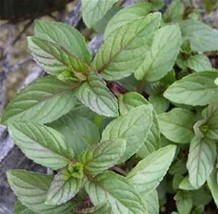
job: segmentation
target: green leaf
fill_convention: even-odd
[[[94,26],[97,22],[98,21],[104,17],[104,16],[113,5],[113,4],[117,2],[119,0],[96,0],[92,1],[88,0],[82,0],[82,14],[83,20],[87,27],[90,28]]]
[[[116,174],[112,172],[106,172],[97,176],[93,179],[86,183],[85,188],[92,202],[95,206],[105,202],[109,203],[112,209],[112,210],[111,214],[122,214],[126,213],[131,214],[146,214],[147,212],[144,207],[143,204],[141,197],[137,194],[133,186],[123,177]]]
[[[158,194],[156,190],[152,190],[154,191],[148,192],[150,193],[144,192],[140,194],[142,198],[144,203],[145,203],[145,207],[147,208],[149,214],[159,214],[159,203]]]
[[[124,94],[119,95],[118,99],[119,103],[119,110],[121,115],[124,115],[134,108],[142,105],[146,105],[150,103],[140,94],[136,92],[129,92]]]
[[[210,190],[215,203],[216,203],[217,209],[218,207],[218,187],[217,174],[218,170],[216,169],[214,169],[210,175],[207,181],[208,186]]]
[[[140,18],[132,22],[126,24],[120,28],[116,29],[105,41],[96,55],[92,64],[93,69],[97,71],[102,74],[103,78],[107,80],[116,80],[121,79],[128,76],[132,74],[136,68],[140,65],[144,58],[146,50],[148,47],[150,42],[153,37],[154,32],[158,29],[161,19],[160,13],[153,13],[148,15],[144,18]]]
[[[73,211],[72,210],[74,205],[72,202],[66,203],[62,205],[56,206],[52,205],[48,205],[44,203],[46,199],[47,192],[50,184],[52,180],[52,177],[47,175],[40,174],[38,173],[25,171],[25,170],[14,169],[12,170],[7,171],[7,176],[10,186],[15,194],[24,206],[25,206],[33,211],[37,213],[50,214],[68,214]],[[30,214],[29,211],[28,214]]]
[[[218,103],[217,101],[215,102],[210,104],[203,110],[202,115],[204,123],[205,124],[202,124],[200,128],[205,133],[203,133],[206,139],[207,138],[214,140],[218,140],[218,107]]]
[[[175,63],[178,54],[180,50],[181,40],[181,33],[179,27],[176,25],[168,25],[159,29],[155,34],[153,42],[150,50],[146,52],[146,56],[144,58],[143,63],[139,66],[135,72],[135,75],[136,79],[141,80],[146,80],[150,82],[156,81],[160,79],[166,75],[172,68]],[[166,58],[167,55],[167,60]]]
[[[182,191],[181,191],[177,192],[177,193],[174,198],[176,202],[176,206],[179,214],[190,214],[191,210],[192,210],[193,204],[192,195],[190,193]]]
[[[45,203],[48,204],[55,205],[59,205],[64,203],[68,201],[76,195],[83,186],[84,184],[84,180],[79,178],[73,177],[69,171],[68,169],[64,168],[55,175],[52,181],[47,194],[47,198]]]
[[[195,189],[191,184],[188,177],[189,176],[185,177],[184,178],[179,185],[179,188],[183,190],[195,190]]]
[[[84,166],[84,168],[85,172],[89,174],[94,175],[98,174],[111,167],[115,165],[123,155],[125,151],[126,145],[126,144],[125,140],[118,140],[120,139],[113,141],[103,141],[100,143],[88,149],[81,154],[79,156],[79,160]]]
[[[184,41],[188,40],[190,42],[192,50],[197,52],[214,51],[218,50],[218,32],[214,30],[205,24],[201,22],[196,20],[190,19],[191,20],[186,20],[181,22],[180,25],[182,31],[183,39]]]
[[[123,156],[120,161],[122,162],[126,160],[130,157],[137,152],[137,151],[143,144],[150,130],[153,118],[152,115],[152,107],[149,105],[142,105],[130,111],[126,114],[122,116],[121,116],[109,123],[109,124],[104,130],[102,134],[102,141],[111,140],[122,139],[126,140],[126,150]]]
[[[68,83],[64,83],[50,76],[46,76],[48,77],[43,77],[38,79],[31,83],[17,94],[11,101],[6,108],[2,116],[1,123],[7,124],[12,121],[19,120],[19,121],[24,120],[41,123],[47,123],[53,121],[57,119],[68,112],[76,105],[77,101],[74,95],[73,89],[77,87],[77,84]]]
[[[73,150],[69,149],[69,146],[65,143],[62,135],[53,129],[40,124],[36,124],[31,122],[14,122],[9,124],[8,129],[9,127],[9,133],[12,138],[19,147],[27,157],[31,159],[37,163],[55,170],[59,169],[67,165],[68,162],[70,162],[74,155]]]
[[[203,186],[203,187],[194,191],[191,191],[192,195],[193,201],[194,206],[198,207],[203,206],[203,207],[209,203],[212,199],[211,194],[210,196],[210,192],[207,186]],[[204,211],[200,212],[198,213],[200,214],[204,213],[202,212]]]
[[[158,120],[160,128],[161,133],[168,139],[173,142],[182,144],[190,142],[194,135],[193,126],[195,122],[195,115],[190,111],[186,109],[179,108],[175,108],[170,111],[159,115],[158,116]]]
[[[172,1],[170,5],[168,7],[165,13],[164,14],[164,20],[167,22],[178,22],[182,20],[183,18],[184,6],[180,0],[175,0],[173,1]]]
[[[135,21],[139,18],[145,16],[151,11],[152,7],[152,5],[151,4],[147,2],[142,2],[144,3],[140,3],[134,4],[128,7],[124,8],[117,13],[112,18],[108,23],[104,33],[104,38],[106,38],[113,32],[117,29],[121,27],[130,22]]]
[[[75,156],[77,156],[88,147],[91,145],[96,144],[100,139],[100,134],[98,129],[94,123],[85,117],[88,113],[82,115],[84,116],[83,118],[77,111],[75,112],[73,111],[63,116],[58,120],[48,125],[53,128],[59,132],[64,136],[66,142],[73,150],[75,154]]]
[[[77,91],[76,95],[79,100],[86,106],[90,108],[93,111],[101,115],[103,115],[107,117],[114,117],[118,116],[118,107],[117,100],[107,87],[105,82],[101,79],[101,77],[94,73],[91,73],[88,77],[87,81],[82,84]]]
[[[137,153],[138,156],[143,158],[152,152],[156,150],[160,147],[160,132],[156,114],[153,111],[153,121],[149,132],[144,143]],[[149,102],[141,95],[135,92],[129,92],[122,95],[120,95],[118,101],[119,99],[119,108],[121,115],[123,115],[127,113],[131,110],[138,106],[145,105],[149,104]]]
[[[128,179],[133,185],[138,192],[144,192],[146,191],[147,193],[155,189],[163,178],[170,166],[175,154],[176,150],[176,146],[172,145],[171,145],[164,147],[152,153],[142,160],[128,173],[127,177]]]
[[[192,186],[196,189],[197,189],[204,184],[204,183],[208,178],[214,167],[214,165],[216,157],[216,145],[214,141],[212,140],[196,138],[195,136],[191,142],[189,152],[187,164],[187,168],[189,173],[189,180]]]
[[[98,205],[90,208],[84,209],[83,210],[78,212],[78,213],[87,214],[91,213],[94,214],[111,214],[111,209],[110,205],[106,202],[102,204],[100,204]]]
[[[90,63],[91,59],[91,57],[86,45],[86,42],[84,38],[80,32],[71,26],[63,23],[43,20],[42,21],[38,20],[35,23],[34,31],[36,37],[52,42],[59,44],[61,46],[76,57],[80,59],[86,63]]]
[[[43,69],[48,73],[52,75],[58,76],[64,72],[66,72],[70,73],[72,78],[76,77],[78,73],[87,73],[89,69],[88,65],[83,62],[83,61],[76,57],[57,43],[52,42],[42,39],[35,37],[28,37],[28,45],[32,55],[34,59],[42,69]]]
[[[170,104],[168,100],[164,98],[162,94],[158,93],[152,93],[151,95],[150,93],[149,99],[148,97],[149,103],[150,101],[153,106],[156,113],[159,114],[164,112],[168,109]]]
[[[218,87],[218,77],[217,77],[214,82]]]
[[[205,71],[212,71],[213,69],[211,65],[210,61],[207,56],[200,54],[198,55],[196,55],[190,56],[186,62],[187,66],[188,67],[194,71],[198,72]]]
[[[26,207],[18,200],[17,200],[15,204],[14,213],[17,214],[36,214],[36,213]]]
[[[171,101],[176,103],[189,105],[196,106],[203,106],[208,104],[217,99],[218,99],[218,87],[214,84],[214,80],[215,80],[217,76],[217,72],[213,72],[207,71],[208,72],[203,72],[195,73],[188,75],[182,79],[177,81],[170,86],[164,93],[164,97],[165,97]]]

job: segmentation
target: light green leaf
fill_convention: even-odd
[[[82,84],[77,91],[76,95],[79,100],[86,106],[90,108],[92,111],[96,112],[101,115],[103,115],[107,117],[114,117],[118,116],[118,107],[117,100],[107,87],[105,82],[101,79],[101,77],[94,73],[91,73],[88,77],[87,81]]]
[[[64,203],[68,201],[75,196],[78,192],[83,186],[84,184],[84,180],[79,178],[73,177],[70,173],[68,169],[64,168],[55,175],[52,181],[47,194],[47,198],[45,203],[48,204],[55,205],[59,205]]]
[[[111,214],[111,209],[110,205],[106,202],[102,204],[100,204],[98,205],[90,208],[84,209],[83,210],[78,212],[78,213],[87,214],[91,213],[94,214]]]
[[[81,154],[79,156],[79,161],[84,165],[84,169],[86,173],[94,175],[98,174],[111,167],[115,165],[123,155],[125,151],[126,145],[126,144],[125,140],[118,140],[120,139],[113,141],[103,141],[100,143],[88,149]]]
[[[34,59],[42,69],[43,69],[49,74],[57,76],[64,72],[68,72],[72,75],[69,77],[76,77],[77,72],[78,73],[87,73],[89,69],[88,65],[87,65],[81,60],[72,55],[72,54],[61,46],[59,44],[42,39],[35,37],[28,37],[28,45],[32,55]]]
[[[12,121],[19,120],[19,121],[24,120],[35,122],[43,123],[47,123],[53,121],[57,119],[68,112],[76,105],[77,101],[74,95],[73,89],[77,87],[77,84],[68,83],[64,83],[50,76],[42,77],[31,83],[26,87],[18,93],[18,95],[13,98],[6,108],[2,116],[1,122],[6,124]]]
[[[15,204],[14,211],[15,214],[36,214],[36,213],[26,207],[18,200],[17,200]]]
[[[85,186],[85,188],[92,202],[95,206],[105,202],[109,203],[112,209],[112,210],[111,214],[122,214],[126,213],[131,214],[146,214],[147,212],[144,207],[143,202],[141,198],[136,192],[133,186],[123,177],[116,174],[112,172],[106,172],[97,176],[92,180],[88,181]]]
[[[184,178],[179,185],[179,188],[183,190],[195,190],[195,189],[191,184],[188,177],[189,176],[185,177]]]
[[[9,133],[12,138],[19,147],[24,153],[27,157],[31,159],[37,163],[55,170],[59,169],[67,165],[72,159],[74,155],[73,150],[70,150],[68,145],[64,141],[63,136],[59,133],[51,128],[47,127],[43,125],[30,122],[14,122],[9,124],[8,129],[9,127]]]
[[[147,156],[146,158],[142,160],[128,173],[127,177],[128,179],[133,185],[138,192],[144,192],[146,191],[147,193],[155,189],[163,178],[170,166],[175,154],[176,150],[176,146],[172,145],[168,145],[170,146],[163,147]]]
[[[190,105],[195,106],[199,105],[201,106],[206,105],[217,99],[218,99],[218,87],[214,84],[214,80],[215,80],[217,76],[217,72],[208,71],[207,72],[203,72],[195,73],[188,75],[182,79],[177,81],[170,86],[164,93],[164,97],[165,97],[171,101],[176,103]]]
[[[186,62],[187,66],[188,67],[194,71],[198,72],[205,71],[212,71],[213,69],[211,65],[210,61],[207,56],[200,54],[198,55],[196,55],[190,56]]]
[[[210,190],[215,203],[216,203],[217,209],[218,207],[218,187],[217,174],[218,170],[216,169],[214,169],[210,175],[207,181],[208,186]]]
[[[214,30],[205,24],[201,22],[196,20],[190,19],[191,20],[186,20],[181,22],[180,25],[182,31],[183,39],[184,41],[188,40],[189,41],[191,45],[191,49],[194,51],[201,52],[210,51],[214,51],[218,50],[218,32]]]
[[[63,116],[58,120],[48,125],[53,128],[59,132],[64,136],[65,140],[69,146],[70,147],[72,148],[75,154],[75,156],[77,156],[88,147],[91,145],[96,144],[100,139],[100,134],[98,129],[94,123],[90,120],[85,117],[88,114],[83,114],[84,117],[81,116],[78,111],[73,111]]]
[[[214,82],[218,87],[218,77],[217,77]]]
[[[83,20],[87,27],[90,28],[94,26],[100,19],[102,19],[107,12],[113,5],[113,4],[117,2],[119,0],[91,0],[93,1],[87,0],[82,0],[82,14]]]
[[[59,44],[61,46],[76,57],[87,63],[90,63],[91,59],[91,57],[86,45],[86,42],[84,38],[80,32],[76,29],[69,25],[62,23],[43,20],[44,21],[37,20],[35,23],[34,31],[36,37],[52,42]]]
[[[150,193],[144,192],[140,194],[142,198],[144,203],[145,203],[145,207],[147,208],[149,214],[159,214],[159,202],[158,195],[156,190],[152,190],[154,191],[148,192]]]
[[[144,3],[140,3],[134,4],[128,7],[124,8],[117,13],[112,18],[108,23],[104,33],[104,38],[106,38],[113,32],[117,29],[121,27],[130,22],[135,21],[139,18],[145,16],[151,11],[152,7],[152,5],[151,4],[147,2],[142,2]]]
[[[144,58],[143,63],[139,66],[135,72],[135,75],[136,79],[141,80],[146,80],[150,82],[156,81],[160,79],[166,75],[172,68],[175,63],[178,54],[180,50],[181,42],[181,33],[179,27],[176,25],[168,25],[159,29],[155,34],[153,42],[150,50],[146,52],[146,56]]]
[[[8,181],[13,191],[23,205],[35,212],[37,213],[50,214],[68,214],[73,211],[72,210],[74,205],[72,202],[66,203],[62,205],[55,205],[57,206],[52,205],[48,205],[44,203],[46,199],[47,192],[50,184],[52,180],[51,176],[41,174],[33,172],[29,172],[24,170],[13,169],[8,171],[7,174]]]
[[[140,18],[117,29],[107,38],[96,55],[92,64],[93,69],[97,71],[102,74],[103,78],[107,80],[116,80],[121,79],[128,76],[132,74],[136,68],[140,65],[144,58],[146,50],[149,46],[154,33],[158,28],[160,24],[161,18],[160,13],[153,13],[148,15],[144,18]]]
[[[189,173],[189,180],[192,186],[196,189],[197,189],[204,184],[204,183],[208,178],[214,167],[216,156],[216,145],[214,141],[212,140],[196,138],[195,136],[191,142],[189,152],[187,164],[187,168]]]
[[[195,120],[195,115],[190,111],[186,109],[178,108],[174,108],[174,109],[168,112],[158,115],[158,120],[160,128],[161,133],[168,139],[173,142],[182,144],[190,142],[194,135],[193,125],[194,125],[196,118]]]
[[[120,161],[121,162],[125,161],[126,160],[130,157],[137,152],[137,151],[143,144],[150,130],[153,118],[152,113],[153,108],[149,105],[142,105],[130,111],[126,114],[122,116],[121,116],[109,123],[109,124],[104,130],[102,134],[102,141],[109,140],[123,139],[126,140],[126,150],[123,156]]]
[[[193,204],[192,195],[188,192],[181,191],[177,192],[177,193],[174,198],[176,202],[176,206],[179,214],[190,214],[191,210],[192,210]]]
[[[170,5],[168,7],[165,13],[164,14],[164,18],[165,22],[178,22],[182,20],[183,18],[184,6],[180,0],[175,0],[173,1],[172,1]]]
[[[146,156],[152,152],[156,150],[160,147],[160,132],[156,114],[153,111],[153,121],[149,132],[144,143],[137,153],[137,156],[145,158],[144,157]],[[141,94],[134,92],[129,92],[119,96],[119,108],[121,115],[123,115],[127,113],[131,110],[138,106],[145,105],[149,104],[149,103]]]

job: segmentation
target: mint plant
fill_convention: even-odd
[[[88,27],[94,27],[103,20],[109,22],[104,30],[104,42],[94,57],[89,54],[84,37],[75,29],[62,23],[43,21],[35,21],[35,36],[28,37],[28,44],[32,55],[38,65],[46,71],[48,75],[40,78],[30,84],[18,94],[7,106],[1,118],[1,122],[8,126],[9,134],[26,156],[35,162],[52,170],[50,175],[15,169],[7,171],[8,182],[18,199],[15,208],[15,213],[67,213],[113,213],[156,214],[165,206],[168,212],[181,213],[203,213],[206,205],[214,202],[218,207],[218,181],[217,152],[218,130],[218,88],[217,84],[218,74],[217,70],[211,66],[209,59],[203,52],[218,50],[218,33],[198,20],[196,11],[190,9],[188,13],[180,1],[173,1],[164,14],[155,11],[161,7],[161,1],[142,2],[138,1],[131,6],[120,10],[112,17],[107,14],[119,5],[117,0],[105,1],[99,0],[92,4],[87,0],[82,0],[82,12],[84,21]],[[174,205],[168,209],[169,200]],[[110,87],[111,83],[117,87]]]

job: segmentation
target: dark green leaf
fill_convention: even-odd
[[[184,6],[180,0],[173,0],[175,1],[171,1],[171,3],[168,7],[165,13],[164,14],[164,20],[167,22],[177,22],[182,20],[183,18]]]
[[[209,13],[213,11],[213,8],[214,10],[217,4],[217,0],[202,0],[203,5],[207,13]]]
[[[14,122],[9,124],[9,133],[12,138],[24,153],[27,157],[33,160],[37,163],[55,170],[66,166],[68,162],[72,159],[74,155],[73,150],[69,148],[69,146],[65,143],[64,138],[61,134],[51,128],[47,127],[43,125],[30,122]]]
[[[177,103],[195,106],[199,105],[201,106],[206,105],[217,99],[218,99],[218,89],[217,85],[215,85],[214,81],[216,78],[218,74],[215,72],[206,71],[208,72],[203,72],[195,73],[188,75],[182,79],[177,81],[170,86],[164,93],[164,97],[165,97],[171,101]]]
[[[177,193],[174,198],[176,202],[176,206],[179,214],[190,214],[191,211],[193,206],[192,195],[190,193],[182,191],[181,191],[177,192]]]
[[[87,81],[82,84],[77,91],[76,95],[79,100],[86,106],[90,108],[92,111],[96,112],[101,115],[103,115],[107,117],[114,117],[118,116],[118,106],[116,97],[113,95],[107,87],[105,82],[97,74],[91,73],[88,77]]]
[[[92,202],[95,206],[105,202],[109,203],[112,209],[112,210],[111,214],[122,214],[126,213],[131,214],[146,214],[147,212],[143,205],[143,202],[141,198],[136,192],[133,186],[123,177],[111,172],[106,172],[97,176],[93,179],[86,183],[85,188],[90,197],[90,198]]]
[[[83,118],[76,109],[73,109],[75,110],[63,116],[58,120],[48,125],[50,126],[59,132],[64,136],[67,143],[73,150],[75,154],[75,156],[77,156],[88,147],[91,145],[96,144],[100,139],[100,134],[98,129],[94,123],[86,117],[84,117],[88,114],[84,111]]]
[[[115,165],[123,155],[125,151],[126,145],[126,144],[125,140],[118,140],[120,139],[113,141],[104,141],[88,149],[79,156],[79,161],[84,165],[84,169],[86,173],[94,175],[98,174],[111,167]]]
[[[17,200],[15,205],[14,212],[16,214],[36,214],[36,213],[26,207],[18,200]]]
[[[53,121],[57,119],[71,110],[77,103],[73,90],[78,85],[70,83],[64,83],[50,76],[40,78],[29,85],[24,89],[13,99],[11,101],[6,108],[2,116],[2,123],[8,123],[15,120],[25,120],[35,122],[43,123],[47,123]]]
[[[52,181],[52,177],[50,176],[37,173],[33,172],[29,172],[24,170],[20,170],[16,169],[17,170],[9,170],[7,173],[8,182],[9,182],[11,188],[23,205],[35,212],[37,213],[50,214],[67,214],[71,213],[74,205],[71,201],[62,205],[56,206],[52,205],[48,205],[43,202],[45,202],[48,189]]]

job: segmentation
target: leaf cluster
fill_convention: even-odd
[[[62,23],[43,21],[35,22],[35,36],[28,37],[28,45],[34,59],[48,75],[40,78],[30,84],[13,98],[6,108],[1,118],[1,123],[7,125],[11,137],[25,155],[36,163],[51,169],[51,176],[24,170],[12,169],[7,172],[8,182],[18,199],[15,208],[15,213],[47,213],[57,214],[61,213],[146,214],[157,214],[167,201],[169,193],[174,196],[174,211],[180,214],[201,213],[212,198],[218,207],[218,170],[217,166],[218,118],[218,72],[211,64],[209,58],[203,53],[218,50],[218,33],[198,20],[196,10],[191,10],[187,13],[186,7],[178,0],[173,1],[164,13],[156,12],[164,5],[158,0],[144,2],[136,0],[132,6],[121,9],[118,0],[97,0],[92,3],[88,0],[82,0],[82,11],[83,19],[87,27],[96,29],[104,34],[104,42],[94,57],[90,55],[84,37],[75,29]]]

